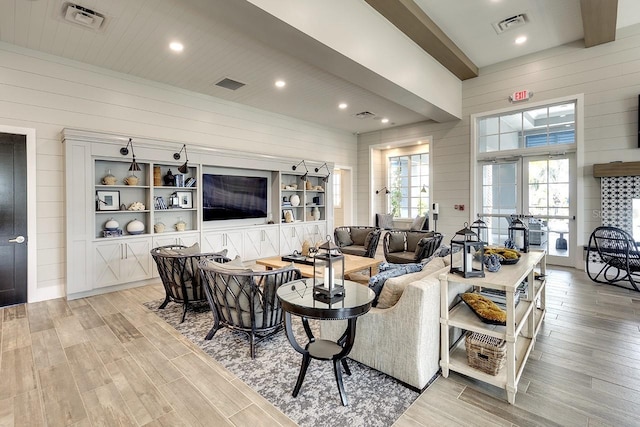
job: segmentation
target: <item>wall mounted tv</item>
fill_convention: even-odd
[[[267,177],[261,177],[209,174],[203,174],[202,186],[203,190],[203,221],[257,218],[267,218]]]

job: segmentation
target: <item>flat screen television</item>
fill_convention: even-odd
[[[261,177],[210,174],[203,174],[203,221],[257,218],[267,218],[267,177]]]

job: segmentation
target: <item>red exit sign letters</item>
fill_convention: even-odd
[[[512,94],[509,98],[510,102],[517,102],[529,100],[533,95],[533,92],[532,92],[528,90],[520,90],[522,91],[517,91]]]

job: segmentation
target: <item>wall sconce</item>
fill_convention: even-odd
[[[179,152],[173,154],[173,159],[178,160],[181,158],[181,154],[184,150],[185,156],[185,163],[179,167],[178,166],[178,171],[184,174],[188,173],[188,154],[186,148],[186,144],[183,144],[183,146]]]
[[[128,170],[133,172],[138,171],[142,171],[137,163],[134,151],[133,143],[131,138],[129,138],[127,145],[124,147],[120,148],[120,154],[124,156],[128,155],[129,153],[129,145],[131,148],[132,158],[132,162]]]
[[[327,175],[321,179],[324,183],[328,182],[329,177],[331,173],[326,163],[326,161],[324,164],[319,167],[315,168],[315,173],[319,172],[320,169],[324,167],[327,171]]]
[[[301,180],[306,182],[307,181],[308,173],[308,168],[307,168],[305,160],[301,160],[299,163],[293,166],[292,165],[292,170],[294,170],[294,172],[301,163],[304,167],[306,172],[305,173],[305,174],[300,177]]]
[[[386,186],[384,187],[383,187],[375,192],[377,194],[381,193],[384,190],[385,195],[386,194],[390,194],[390,192]]]

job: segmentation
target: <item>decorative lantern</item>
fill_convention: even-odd
[[[341,252],[338,246],[334,244],[329,236],[327,236],[327,241],[319,246],[313,262],[313,279],[314,297],[322,301],[333,302],[344,297],[344,277],[345,265],[344,256]]]
[[[514,218],[508,228],[508,232],[509,238],[515,245],[515,249],[526,254],[529,250],[529,229],[526,223],[518,218]]]
[[[469,228],[478,235],[479,240],[486,244],[490,243],[488,241],[488,229],[487,224],[483,221],[480,218],[473,222]]]
[[[478,235],[469,228],[467,223],[465,223],[465,228],[457,232],[451,242],[451,257],[450,272],[459,274],[466,278],[475,277],[485,277],[484,268],[484,249],[485,243],[479,239]],[[461,260],[457,260],[454,254],[456,248],[460,248],[462,255]],[[480,268],[473,268],[473,260],[476,255],[480,255],[477,264]]]

